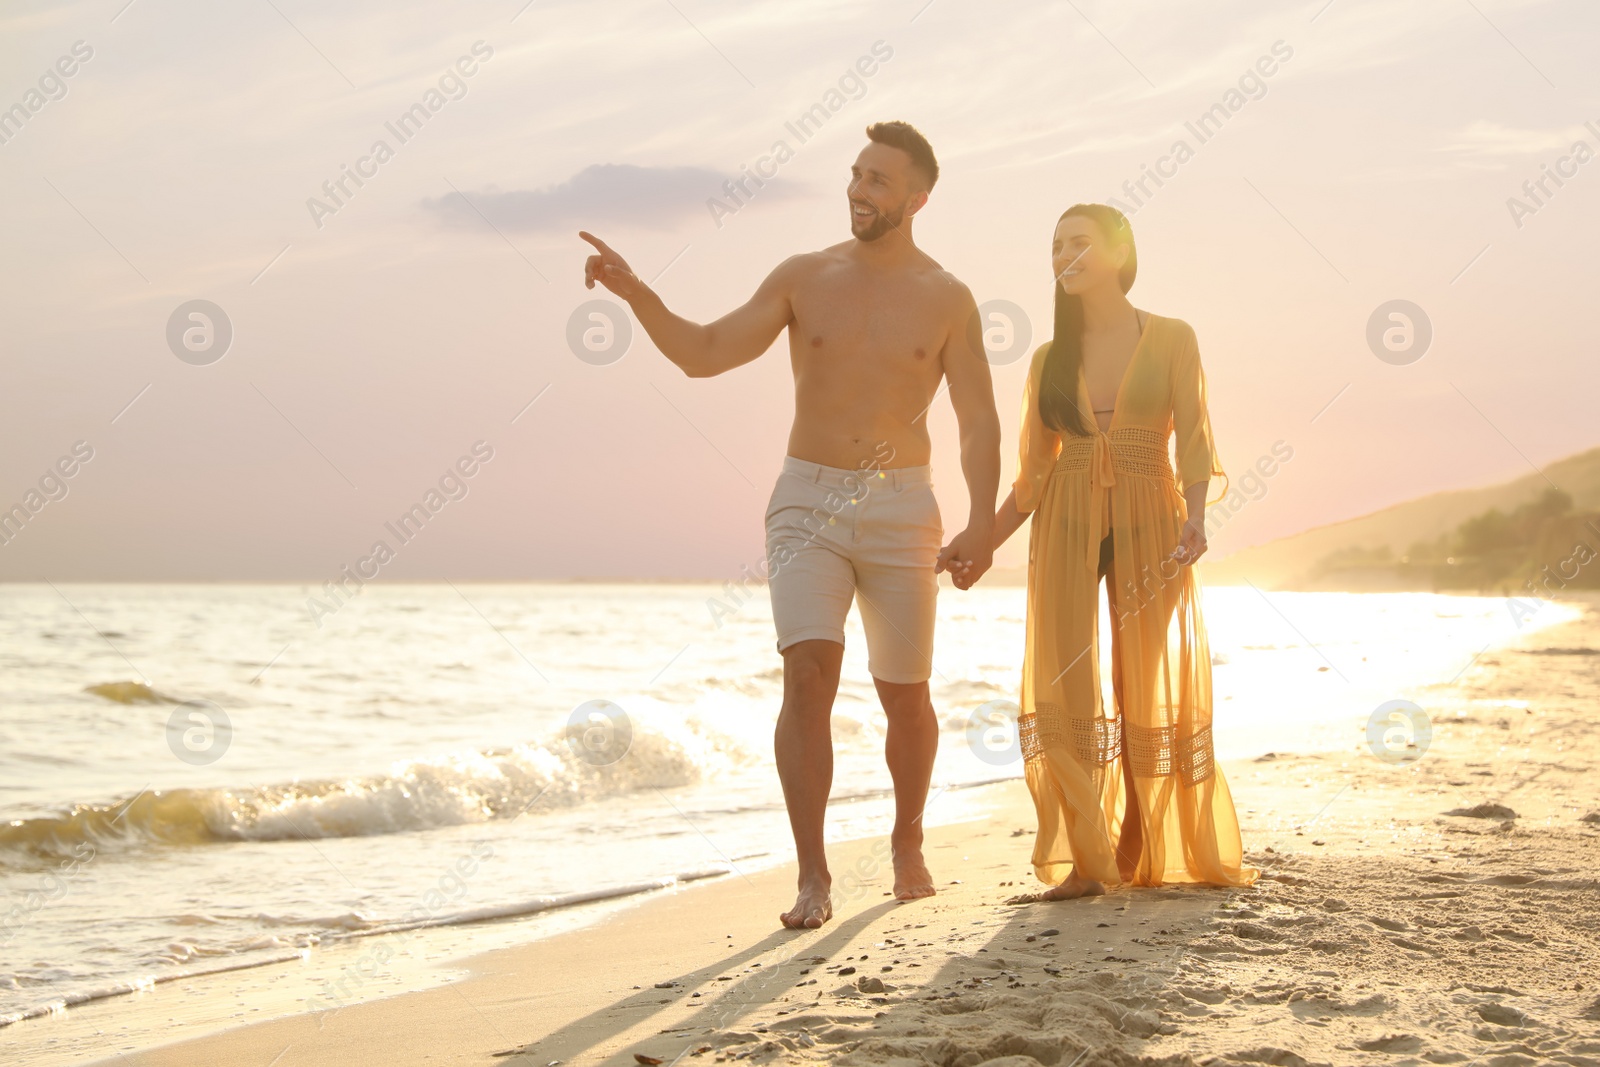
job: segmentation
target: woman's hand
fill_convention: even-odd
[[[1190,518],[1184,525],[1178,545],[1168,558],[1182,565],[1192,565],[1208,550],[1203,518]]]
[[[991,530],[969,526],[942,549],[936,561],[935,572],[948,571],[956,588],[964,590],[969,589],[993,564],[993,535]]]

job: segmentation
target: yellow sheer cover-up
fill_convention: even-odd
[[[1142,829],[1142,850],[1131,884],[1193,883],[1248,886],[1260,871],[1242,865],[1241,836],[1230,792],[1213,758],[1211,661],[1194,570],[1166,560],[1178,544],[1188,509],[1179,487],[1222,478],[1211,499],[1224,495],[1226,480],[1212,438],[1196,336],[1182,320],[1150,315],[1120,385],[1109,430],[1088,435],[1060,434],[1041,422],[1038,399],[1048,342],[1034,353],[1022,406],[1019,471],[1014,486],[1019,513],[1031,513],[1026,639],[1019,726],[1027,780],[1040,822],[1032,861],[1039,880],[1059,884],[1076,868],[1079,877],[1114,884],[1122,881],[1114,851],[1126,809],[1124,760],[1130,767]],[[1103,710],[1099,648],[1098,563],[1101,540],[1109,530],[1113,539],[1113,659],[1122,702],[1120,714]],[[1087,388],[1080,373],[1077,398],[1080,411],[1091,413]],[[1167,447],[1176,433],[1176,476]]]

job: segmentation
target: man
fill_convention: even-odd
[[[913,243],[913,222],[938,178],[938,164],[926,139],[906,122],[871,125],[847,187],[852,239],[783,261],[743,306],[707,325],[677,317],[604,241],[580,233],[598,251],[585,262],[586,287],[598,282],[626,301],[661,353],[692,377],[709,377],[753,361],[787,328],[796,395],[788,452],[766,519],[770,595],[784,669],[784,698],[775,733],[776,760],[798,853],[798,899],[780,918],[788,928],[819,927],[832,916],[823,827],[832,776],[831,712],[840,676],[846,614],[858,595],[874,683],[887,717],[886,758],[894,784],[897,817],[891,836],[895,897],[906,901],[935,893],[922,853],[922,816],[938,744],[938,727],[929,696],[937,572],[949,568],[958,587],[968,588],[989,566],[1000,465],[998,420],[972,294]],[[931,487],[926,416],[943,379],[960,426],[962,466],[971,499],[968,526],[941,552],[942,527]]]

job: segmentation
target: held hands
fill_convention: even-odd
[[[971,588],[993,564],[993,536],[977,532],[969,527],[953,539],[939,554],[935,570],[949,572],[956,587],[963,590]],[[1204,555],[1208,548],[1203,519],[1187,520],[1180,535],[1180,542],[1167,558],[1181,565],[1192,565]]]
[[[1185,524],[1181,533],[1179,544],[1167,558],[1182,565],[1192,565],[1207,551],[1207,543],[1203,519],[1191,518]]]
[[[598,254],[588,256],[585,265],[585,287],[591,289],[597,281],[614,294],[628,302],[647,291],[647,286],[636,276],[623,258],[597,237],[585,231],[579,231],[579,237],[596,248]]]
[[[948,571],[951,575],[953,583],[958,589],[967,590],[991,567],[993,560],[992,532],[975,530],[970,526],[954,538],[939,554],[935,568],[936,572]]]

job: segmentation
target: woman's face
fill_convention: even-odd
[[[1056,278],[1068,294],[1079,295],[1106,285],[1120,287],[1118,272],[1127,255],[1127,246],[1114,246],[1107,241],[1093,218],[1075,215],[1063,218],[1057,225],[1052,244],[1052,266]]]

